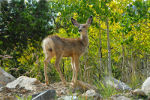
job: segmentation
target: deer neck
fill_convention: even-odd
[[[88,45],[88,37],[87,32],[83,32],[85,33],[82,33],[80,38],[81,38],[83,44],[86,48]]]

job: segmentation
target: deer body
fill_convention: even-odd
[[[72,64],[73,74],[72,81],[74,85],[76,84],[78,71],[79,71],[79,60],[80,56],[84,53],[88,45],[88,37],[87,32],[90,22],[91,24],[92,18],[93,17],[90,17],[87,22],[86,24],[78,24],[77,21],[72,18],[72,22],[75,26],[79,27],[79,31],[82,37],[74,39],[70,38],[62,38],[56,35],[51,35],[47,37],[43,40],[43,44],[42,44],[44,55],[45,53],[44,67],[45,81],[47,85],[48,83],[47,70],[47,66],[50,59],[55,56],[56,57],[55,66],[55,67],[58,72],[61,79],[64,83],[66,83],[65,78],[64,78],[62,73],[59,67],[59,63],[63,56],[64,57],[71,57],[72,59]]]
[[[50,52],[55,56],[57,52],[61,53],[63,57],[73,57],[75,55],[81,55],[83,54],[85,50],[88,45],[88,38],[80,39],[81,38],[76,39],[64,38],[60,38],[60,37],[56,35],[54,36],[49,36],[46,38],[45,39],[43,43],[45,50],[44,52]]]

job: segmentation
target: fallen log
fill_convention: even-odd
[[[74,86],[72,82],[70,84],[71,87],[74,88],[79,88],[85,91],[92,89],[96,91],[97,91],[97,88],[94,86],[85,82],[78,80],[77,81],[77,82]]]

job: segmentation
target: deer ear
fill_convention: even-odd
[[[87,21],[86,24],[91,25],[92,21],[93,21],[93,17],[91,16],[90,16]]]
[[[79,27],[80,25],[79,24],[75,19],[71,18],[71,21],[74,26]]]

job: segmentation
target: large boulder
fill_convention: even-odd
[[[10,74],[6,72],[0,67],[0,87],[2,87],[6,85],[8,83],[16,79],[15,78],[15,77]]]
[[[136,96],[141,96],[145,97],[146,95],[146,93],[141,89],[136,89],[132,91],[132,94]]]
[[[128,91],[132,90],[128,85],[123,82],[120,81],[112,77],[106,77],[104,81],[105,81],[106,85],[109,85],[119,90],[121,90],[125,91],[130,90]]]
[[[142,85],[142,90],[148,95],[150,92],[150,77],[148,77],[144,82]]]
[[[56,98],[56,91],[54,90],[45,90],[47,91],[43,91],[43,92],[32,95],[32,100],[55,100]]]
[[[141,89],[136,89],[132,91],[132,94],[137,96],[141,96],[145,97],[149,95],[150,93],[150,77],[148,77],[144,82],[142,85]]]
[[[22,88],[23,88],[27,90],[36,90],[37,86],[36,88],[36,84],[39,84],[39,81],[35,78],[30,78],[25,76],[21,76],[15,80],[11,82],[6,85],[7,88],[19,88],[17,87]]]

